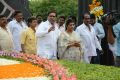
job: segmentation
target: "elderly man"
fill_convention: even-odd
[[[91,58],[94,56],[97,56],[96,49],[97,48],[100,50],[102,50],[99,42],[96,36],[95,31],[93,27],[94,26],[92,26],[88,23],[90,23],[90,15],[87,13],[83,15],[83,24],[77,27],[76,31],[77,31],[80,36],[80,38],[81,38],[84,45],[83,47],[85,48],[83,48],[84,54],[84,60],[86,63],[90,63],[91,62]]]
[[[38,28],[36,32],[37,42],[37,54],[42,57],[44,58],[51,59],[56,59],[57,57],[57,43],[58,37],[60,34],[60,29],[59,31],[58,26],[55,19],[56,17],[56,12],[54,11],[50,11],[48,14],[47,21],[41,23],[38,27]]]

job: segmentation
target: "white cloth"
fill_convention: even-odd
[[[100,45],[101,43],[101,39],[105,37],[105,34],[102,24],[96,22],[93,26],[95,30],[96,35],[99,39]]]
[[[89,63],[91,62],[92,56],[87,57],[85,56],[84,55],[83,60],[84,62]]]
[[[63,26],[59,26],[59,30],[62,32],[65,32],[65,24],[61,25]]]
[[[97,56],[96,49],[97,47],[99,50],[103,50],[102,49],[98,40],[96,36],[95,31],[93,27],[93,26],[90,25],[91,30],[90,32],[88,28],[83,22],[83,24],[77,27],[76,32],[78,32],[78,34],[79,34],[84,45],[83,48],[84,54],[84,58],[91,56]],[[88,63],[88,62],[87,61],[87,63]]]
[[[60,34],[60,30],[58,28],[57,24],[55,24],[55,30],[48,33],[49,28],[52,27],[52,26],[48,20],[46,22],[42,22],[39,26],[36,32],[37,42],[37,54],[42,57],[45,58],[49,59],[53,59],[56,58],[57,50],[57,41]]]
[[[26,24],[23,22],[18,23],[15,19],[11,21],[8,23],[8,28],[9,28],[11,32],[13,37],[14,51],[20,52],[21,50],[21,45],[20,38],[22,31],[23,31],[28,28]]]
[[[38,24],[35,28],[35,30],[37,30],[40,24],[44,22],[42,20],[42,22]]]

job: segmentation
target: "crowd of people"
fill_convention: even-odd
[[[52,11],[48,12],[47,20],[43,22],[41,15],[37,15],[36,17],[31,17],[27,20],[27,24],[25,20],[24,22],[23,15],[24,14],[20,11],[15,11],[14,15],[13,13],[14,18],[9,22],[7,22],[7,20],[6,16],[2,15],[0,15],[0,50],[2,51],[11,52],[24,53],[35,54],[40,56],[41,57],[54,60],[55,59],[62,59],[69,60],[78,61],[86,63],[98,64],[114,66],[114,65],[119,66],[120,66],[120,49],[119,51],[120,43],[120,23],[118,23],[114,26],[109,24],[109,17],[106,17],[108,16],[102,18],[102,23],[98,23],[94,14],[84,13],[82,19],[83,17],[83,22],[80,26],[76,26],[76,18],[73,16],[69,16],[66,20],[66,16],[59,16],[57,21],[56,19],[57,15],[56,11]]]

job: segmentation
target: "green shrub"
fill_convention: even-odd
[[[78,62],[70,61],[61,60],[59,61],[58,62],[66,67],[68,68],[66,69],[70,70],[68,71],[77,75],[78,80],[120,80],[120,68],[109,66],[96,65],[92,64],[86,64]]]

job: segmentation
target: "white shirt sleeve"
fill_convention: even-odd
[[[104,38],[105,35],[103,27],[100,23],[98,27],[97,26],[98,30],[98,35],[97,35],[100,39]]]
[[[38,27],[38,29],[36,31],[36,37],[43,37],[47,35],[48,33],[48,29],[46,29],[46,25],[43,23],[41,23]]]
[[[119,36],[120,32],[120,23],[117,24],[113,26],[113,30],[115,34],[116,38],[119,38],[120,34]]]
[[[94,34],[95,44],[96,48],[99,48],[97,49],[102,50],[101,46],[96,36],[94,29],[93,30]]]
[[[13,22],[9,22],[7,25],[8,28],[13,35],[14,26],[13,28],[12,23]]]

